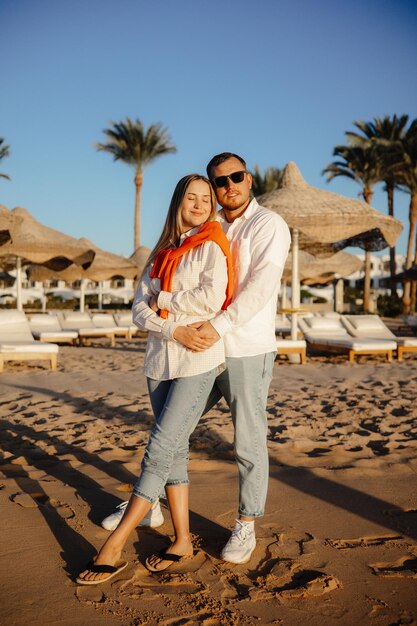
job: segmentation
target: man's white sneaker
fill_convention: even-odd
[[[248,562],[256,546],[256,538],[254,528],[254,522],[245,522],[240,520],[236,520],[236,524],[231,536],[225,547],[222,549],[221,558],[225,561],[237,564],[240,564]]]
[[[138,526],[155,528],[160,526],[164,523],[164,519],[158,499],[144,518],[138,525]],[[101,524],[106,530],[113,531],[117,528],[123,516],[129,501],[125,501],[118,505],[115,512],[106,517]]]

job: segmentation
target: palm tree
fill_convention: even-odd
[[[0,137],[0,160],[10,155],[10,147],[6,144],[4,144],[5,139]],[[10,180],[10,178],[7,174],[0,173],[0,178],[4,178],[8,180]]]
[[[405,268],[409,269],[413,264],[417,262],[417,234],[416,230],[417,220],[417,118],[412,121],[401,142],[402,151],[393,165],[393,171],[397,175],[401,187],[407,190],[410,194],[409,217],[409,231],[408,236]],[[416,307],[416,286],[414,283],[412,291],[410,282],[406,282],[404,286],[403,307],[403,312],[407,314]]]
[[[405,130],[408,120],[408,115],[403,115],[398,117],[395,113],[392,117],[386,116],[383,118],[374,118],[373,122],[357,121],[354,124],[362,134],[354,132],[345,132],[350,144],[364,146],[374,145],[378,151],[381,161],[381,173],[382,179],[385,183],[385,191],[387,192],[388,206],[388,214],[394,218],[394,190],[398,183],[398,173],[394,172],[392,165],[398,157],[399,149],[402,141],[405,135]],[[395,250],[395,246],[390,249],[390,273],[392,279],[395,276],[396,272]],[[397,292],[394,283],[391,289],[392,294]]]
[[[111,123],[114,127],[102,130],[107,136],[109,142],[105,144],[99,143],[95,145],[97,150],[107,152],[113,155],[114,160],[120,160],[135,168],[134,182],[136,187],[134,229],[134,251],[140,246],[140,199],[144,168],[161,155],[176,152],[176,147],[171,142],[167,129],[160,124],[151,124],[146,131],[140,119],[132,121],[128,116],[125,121]]]
[[[263,175],[261,173],[258,165],[255,165],[253,173],[251,172],[253,181],[252,184],[252,190],[255,197],[276,190],[279,186],[282,176],[282,170],[275,167],[268,167]]]
[[[327,180],[329,181],[338,176],[343,176],[351,179],[359,183],[362,187],[361,195],[369,205],[372,198],[374,185],[381,180],[380,163],[377,152],[373,146],[364,147],[362,146],[349,146],[339,145],[334,148],[333,155],[340,159],[331,163],[324,169],[322,173],[327,175]],[[369,311],[369,304],[371,273],[371,257],[369,249],[365,249],[364,301],[363,305],[365,313]]]

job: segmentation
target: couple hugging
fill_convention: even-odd
[[[130,500],[102,522],[112,532],[95,558],[76,578],[77,584],[92,585],[104,583],[124,569],[129,563],[121,559],[122,551],[130,534],[137,525],[159,526],[163,521],[158,499],[164,487],[175,534],[174,540],[168,549],[147,559],[146,566],[153,572],[164,571],[175,562],[194,555],[189,531],[188,480],[187,472],[189,439],[201,416],[223,396],[230,409],[235,430],[234,445],[239,474],[239,504],[238,517],[230,538],[221,553],[221,558],[231,563],[247,563],[256,545],[254,520],[264,514],[269,472],[268,467],[266,402],[276,352],[275,331],[276,302],[282,273],[290,244],[289,229],[281,217],[260,205],[251,196],[252,178],[242,157],[226,152],[213,157],[207,167],[207,177],[197,174],[187,175],[179,181],[174,191],[163,230],[142,274],[133,305],[133,321],[140,329],[148,331],[145,372],[152,407],[156,422],[145,451],[139,476]],[[216,201],[223,208],[217,212]]]

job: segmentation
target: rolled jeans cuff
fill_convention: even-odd
[[[239,508],[239,515],[245,516],[248,517],[252,517],[256,518],[264,516],[264,511],[255,513],[246,511]]]
[[[165,487],[180,486],[186,486],[190,485],[189,480],[174,480],[172,481],[167,481],[165,485]]]
[[[145,500],[150,503],[153,504],[160,498],[157,497],[152,499],[152,498],[145,494],[135,487],[133,490],[132,495],[142,498],[144,500]]]

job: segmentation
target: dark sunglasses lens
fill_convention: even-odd
[[[219,188],[224,187],[227,185],[228,177],[226,176],[220,176],[215,178],[214,177],[213,181],[216,187]]]
[[[220,176],[213,179],[214,184],[218,188],[225,187],[228,183],[228,179],[229,179],[234,183],[241,183],[244,179],[245,172],[243,171],[239,171],[233,173],[228,176]]]
[[[233,183],[240,183],[243,181],[245,172],[243,171],[237,171],[239,172],[235,172],[230,175],[230,179],[231,179]]]

